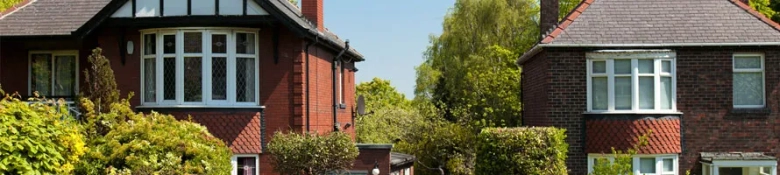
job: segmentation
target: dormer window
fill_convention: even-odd
[[[208,28],[198,29],[185,29],[155,29],[142,31],[143,54],[142,63],[142,99],[144,106],[204,106],[208,107],[231,106],[258,106],[258,62],[257,29],[212,29]]]

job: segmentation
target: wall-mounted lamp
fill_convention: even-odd
[[[132,55],[134,50],[134,45],[133,41],[127,41],[126,47],[127,51],[126,53],[129,55]]]
[[[375,164],[374,169],[373,168],[371,172],[372,174],[373,175],[379,175],[380,171],[379,168],[378,161],[375,160]]]

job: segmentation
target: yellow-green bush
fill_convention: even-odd
[[[210,134],[204,126],[188,121],[180,121],[169,115],[164,115],[156,113],[146,114],[133,112],[127,100],[120,100],[123,102],[111,104],[111,110],[107,114],[89,110],[85,112],[86,121],[87,132],[90,138],[88,143],[89,151],[77,170],[76,174],[212,174],[216,175],[229,174],[232,168],[230,162],[231,151],[222,141]],[[91,101],[81,99],[83,109],[93,109]],[[101,128],[107,133],[93,128]]]
[[[548,127],[537,127],[533,128],[484,128],[478,136],[476,165],[475,174],[523,174],[552,175],[567,174],[567,170],[565,165],[566,155],[568,151],[568,145],[565,141],[565,130]]]
[[[74,169],[75,164],[79,162],[81,157],[86,152],[84,137],[77,122],[69,115],[67,110],[61,102],[47,101],[38,100],[30,103],[6,96],[0,102],[0,174],[70,174]]]

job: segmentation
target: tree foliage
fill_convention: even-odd
[[[84,137],[81,133],[81,128],[78,124],[69,114],[64,105],[64,101],[36,100],[30,103],[22,101],[17,98],[7,96],[0,101],[0,174],[70,174],[86,151]]]
[[[6,11],[4,10],[8,9],[13,6],[21,2],[23,0],[3,0],[1,1],[0,2],[0,13]]]
[[[776,16],[777,14],[776,10],[780,10],[780,9],[773,9],[771,5],[771,1],[769,0],[749,0],[750,4],[751,7],[763,15],[767,17],[776,21],[780,16]]]
[[[416,109],[412,107],[411,101],[407,99],[404,95],[396,90],[390,83],[390,81],[374,77],[373,81],[360,83],[356,88],[356,95],[365,97],[367,114],[359,116],[356,120],[356,137],[358,143],[393,143],[409,134],[408,128],[412,128],[424,122],[422,117]]]
[[[417,76],[413,105],[425,121],[425,125],[410,129],[409,135],[398,144],[397,150],[416,155],[419,159],[415,174],[474,174],[476,134],[484,127],[503,126],[518,126],[520,122],[521,101],[520,96],[520,70],[514,63],[519,54],[531,48],[539,40],[539,9],[537,0],[458,0],[445,17],[441,35],[430,37],[430,45],[424,53],[424,62],[416,68]],[[559,18],[563,18],[579,4],[580,0],[561,0]]]
[[[568,150],[568,145],[565,140],[565,130],[548,127],[537,127],[533,128],[486,128],[479,134],[477,144],[477,158],[475,174],[523,174],[552,175],[567,174],[567,170],[565,161]]]
[[[282,174],[295,175],[309,175],[322,174],[347,170],[352,167],[354,161],[360,153],[348,134],[341,132],[332,132],[325,136],[309,133],[300,134],[292,132],[288,133],[276,132],[273,138],[268,144],[268,150],[271,156],[271,161],[275,171]]]
[[[103,56],[101,48],[92,49],[92,54],[88,57],[89,67],[83,71],[86,85],[82,91],[84,97],[96,103],[96,111],[101,112],[107,112],[113,103],[119,103],[119,93],[113,71],[111,67],[109,59]],[[81,109],[85,111],[89,109]]]

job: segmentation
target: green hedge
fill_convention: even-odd
[[[518,174],[551,175],[567,174],[567,170],[565,165],[566,155],[568,151],[568,145],[565,141],[565,130],[548,127],[537,127],[533,128],[484,128],[478,137],[476,166],[475,174]]]

